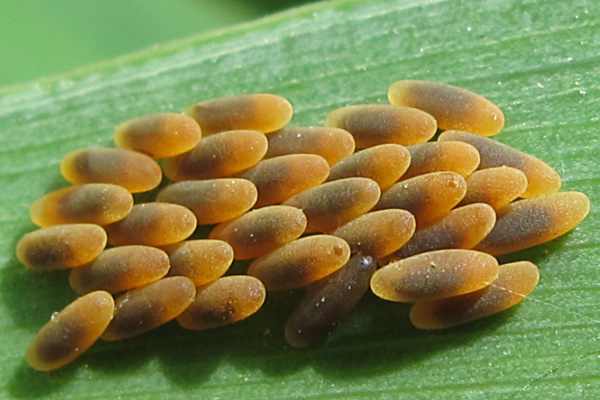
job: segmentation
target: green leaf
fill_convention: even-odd
[[[64,153],[77,147],[110,143],[113,125],[125,119],[153,111],[178,110],[198,100],[242,92],[270,91],[290,98],[296,109],[294,124],[320,124],[329,110],[349,103],[384,102],[387,86],[396,79],[432,79],[464,86],[489,97],[505,110],[508,125],[498,139],[543,158],[563,175],[565,189],[584,191],[596,203],[600,198],[597,162],[600,140],[597,134],[600,62],[600,8],[592,0],[468,1],[347,1],[319,3],[228,30],[172,43],[44,81],[0,91],[0,265],[0,351],[2,393],[6,398],[46,396],[53,399],[164,398],[241,399],[290,398],[347,398],[592,399],[600,398],[598,272],[600,223],[595,208],[585,222],[567,237],[513,257],[530,259],[539,264],[543,276],[539,288],[515,310],[459,328],[437,333],[415,331],[407,322],[406,309],[369,297],[323,346],[302,352],[288,348],[282,338],[282,325],[295,298],[272,294],[265,309],[254,318],[229,328],[203,333],[185,332],[173,324],[133,340],[117,343],[100,343],[73,365],[49,375],[29,371],[22,356],[36,330],[73,297],[62,274],[32,274],[16,263],[13,246],[20,236],[33,228],[28,219],[28,205],[43,193],[64,185],[56,166]]]

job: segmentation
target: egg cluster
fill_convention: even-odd
[[[303,288],[305,293],[285,325],[285,338],[292,347],[305,347],[319,342],[370,290],[383,300],[413,304],[410,313],[411,324],[420,329],[444,329],[503,311],[522,301],[538,284],[538,268],[528,260],[500,265],[495,257],[545,243],[573,229],[589,213],[589,199],[579,192],[560,192],[561,177],[545,162],[487,137],[498,133],[504,126],[503,112],[489,100],[465,89],[427,81],[397,81],[388,89],[389,104],[351,105],[330,112],[323,127],[288,127],[294,111],[287,99],[271,94],[253,94],[228,97],[198,103],[182,113],[158,113],[127,121],[116,128],[114,138],[117,148],[87,148],[68,153],[60,164],[61,174],[73,185],[47,194],[31,206],[31,219],[41,228],[25,235],[16,246],[18,259],[35,272],[69,269],[69,284],[80,296],[43,326],[30,346],[26,358],[32,368],[48,372],[72,362],[100,338],[109,341],[128,339],[175,320],[185,329],[206,330],[234,323],[259,312],[268,292]],[[149,192],[160,185],[167,178],[153,202],[134,204],[132,193]],[[250,260],[246,275],[227,275],[233,260]],[[208,235],[199,234],[197,226],[210,226]],[[429,141],[442,129],[437,141]]]

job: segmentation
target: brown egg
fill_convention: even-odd
[[[106,227],[109,243],[113,245],[120,245],[137,244],[153,246],[163,246],[183,241],[193,233],[196,227],[196,219],[193,213],[185,207],[174,204],[154,202],[135,205],[128,216],[122,220]]]
[[[493,209],[488,205],[484,203],[476,203],[454,209],[446,216],[431,225],[418,229],[412,237],[401,249],[394,253],[394,258],[405,258],[417,254],[429,251],[445,249],[469,249],[473,248],[485,238],[492,230],[496,221],[496,215]]]
[[[262,207],[268,205],[278,204],[301,192],[310,188],[316,186],[325,181],[329,173],[329,166],[325,159],[317,155],[307,154],[292,154],[276,157],[259,162],[256,166],[242,174],[241,177],[249,180],[256,185],[258,192],[258,196],[255,207]]]
[[[159,165],[151,158],[144,154],[129,150],[97,147],[93,148],[77,150],[67,154],[61,162],[60,169],[64,178],[71,183],[75,184],[98,183],[108,183],[121,186],[133,193],[149,191],[158,186],[162,178],[162,173]]]
[[[184,328],[192,330],[206,330],[229,325],[247,318],[259,311],[263,304],[266,297],[266,290],[261,281],[251,276],[240,275],[223,277],[199,289],[194,302],[177,318],[177,322]]]
[[[137,151],[148,155],[156,159],[176,156],[189,151],[197,145],[201,138],[201,130],[195,120],[185,114],[175,113],[158,113],[147,115],[127,121],[117,127],[114,136],[114,140],[118,147]]]
[[[496,135],[504,127],[504,116],[499,107],[484,97],[462,88],[438,82],[415,80],[402,80],[394,83],[389,87],[388,98],[391,104],[398,106],[414,107],[430,113],[437,121],[439,128],[443,130],[456,129],[471,131],[486,136]]]
[[[235,130],[212,135],[203,139],[191,151],[163,161],[163,169],[166,176],[173,181],[222,178],[232,176],[254,166],[262,159],[266,152],[268,143],[264,134],[258,131],[242,130]]]
[[[125,218],[129,213],[133,205],[133,197],[125,188],[111,184],[94,183],[67,187],[47,194],[32,204],[31,209],[31,219],[35,224],[43,227],[60,224],[81,223],[88,223],[102,225],[107,225]]]
[[[308,221],[306,232],[330,232],[349,221],[369,211],[378,202],[380,195],[380,189],[376,182],[367,178],[346,178],[326,183],[298,194],[288,200],[284,204],[299,208],[304,212]]]
[[[270,158],[283,155],[294,154],[313,154],[321,156],[327,161],[330,166],[351,155],[355,149],[355,144],[354,139],[350,133],[342,129],[329,127],[286,127],[268,135],[269,146],[265,158]]]
[[[256,203],[258,193],[254,184],[248,180],[236,178],[222,178],[199,181],[182,181],[167,186],[158,193],[156,201],[160,202],[178,204],[191,210],[196,217],[198,225],[206,225],[220,223],[234,219],[244,214]]]
[[[517,201],[502,209],[495,225],[490,233],[476,248],[497,256],[514,252],[548,242],[572,230],[588,215],[590,208],[590,203],[588,198],[585,194],[577,192],[561,192],[543,197]]]
[[[377,182],[381,190],[385,190],[395,183],[408,169],[411,162],[411,157],[409,151],[403,146],[395,144],[383,144],[362,150],[347,158],[332,167],[328,177],[328,181],[351,177],[362,177],[369,178]]]
[[[432,142],[409,146],[411,163],[403,176],[403,179],[439,171],[452,171],[464,177],[468,177],[479,166],[480,160],[479,154],[476,148],[466,143],[449,141],[445,142]]]
[[[408,211],[397,209],[384,210],[369,212],[351,221],[335,230],[332,234],[345,240],[350,246],[352,253],[360,253],[374,257],[377,259],[384,257],[394,252],[403,246],[411,237],[415,230],[415,219]]]
[[[256,258],[264,255],[300,237],[306,228],[307,220],[303,212],[296,208],[288,206],[279,205],[260,208],[252,211],[232,221],[217,225],[210,233],[209,237],[227,242],[232,246],[235,258],[239,260]]]
[[[398,107],[380,104],[370,105],[351,105],[333,111],[328,115],[326,124],[331,127],[345,129],[353,135],[357,149],[383,144],[392,143],[403,145],[409,145],[426,142],[433,137],[437,128],[436,120],[427,113],[412,107]]]
[[[433,172],[405,180],[395,184],[383,193],[375,209],[405,209],[415,216],[417,228],[422,228],[440,219],[449,213],[463,198],[467,190],[466,182],[463,177],[453,172]]]
[[[169,260],[171,263],[170,276],[185,276],[191,279],[197,287],[202,286],[215,281],[225,274],[233,261],[233,250],[229,244],[221,240],[200,239],[198,240],[189,240],[170,246],[166,249],[169,254]]]
[[[80,268],[73,269],[69,276],[69,283],[75,292],[83,294],[96,290],[104,290],[110,293],[117,293],[147,285],[165,276],[169,270],[169,259],[166,253],[159,249],[147,246],[132,245],[116,247],[103,251],[94,261]]]
[[[498,167],[475,171],[467,180],[467,193],[460,204],[484,203],[488,204],[497,211],[500,210],[522,195],[527,190],[527,179],[524,173],[517,169],[509,167]]]
[[[113,317],[114,303],[112,296],[108,293],[103,291],[95,291],[75,300],[61,311],[52,315],[51,319],[38,332],[28,349],[26,356],[27,363],[34,369],[40,371],[51,371],[62,367],[74,361],[92,346],[102,334]]]
[[[289,243],[268,254],[253,261],[249,266],[248,274],[261,280],[268,290],[283,290],[304,287],[331,274],[343,266],[348,260],[350,256],[350,249],[348,244],[343,240],[334,236],[324,235],[315,235],[299,239]]]
[[[475,291],[486,287],[498,277],[498,264],[495,258],[479,251],[451,249],[453,250],[442,250],[424,253],[394,262],[387,265],[375,272],[371,280],[371,288],[374,294],[385,300],[400,302],[414,302],[418,301],[445,298]]]
[[[336,327],[338,322],[350,313],[363,297],[368,290],[371,276],[376,269],[377,263],[373,257],[355,254],[342,268],[316,283],[308,289],[306,294],[296,307],[287,321],[285,328],[285,339],[292,346],[298,348],[308,347],[319,342],[331,331]]]
[[[466,132],[456,131],[448,131],[440,134],[439,141],[461,141],[469,144],[473,146],[478,150],[480,157],[480,162],[479,169],[483,170],[485,169],[504,166],[512,167],[521,170],[526,176],[528,182],[527,191],[520,196],[530,198],[550,194],[558,191],[561,186],[561,179],[557,172],[543,161],[509,146],[488,138],[483,137]]]
[[[102,340],[113,341],[122,340],[136,336],[156,328],[178,317],[194,300],[196,293],[196,289],[192,281],[186,277],[180,276],[176,276],[161,279],[147,286],[129,291],[118,297],[115,301],[115,313],[113,319],[102,336]]]
[[[497,279],[488,286],[480,290],[459,296],[436,300],[418,302],[412,306],[410,313],[411,323],[418,329],[430,330],[445,329],[499,313],[520,303],[535,289],[539,280],[539,272],[535,265],[527,261],[522,261],[500,265]]]
[[[232,247],[224,241],[218,240],[198,239],[200,240],[190,240],[166,247],[168,253],[171,266],[169,273],[170,276],[185,276],[192,280],[197,287],[205,285],[216,280],[226,273],[233,261],[234,255]]]
[[[224,97],[200,102],[190,107],[186,112],[198,122],[204,134],[208,135],[229,130],[253,130],[265,133],[272,132],[282,128],[291,120],[293,113],[293,107],[287,99],[273,94],[259,93]]]
[[[23,236],[17,244],[16,251],[18,260],[32,270],[41,271],[72,268],[79,267],[90,262],[98,256],[105,248],[107,239],[106,232],[100,226],[91,224],[67,224],[53,226],[36,230]]]

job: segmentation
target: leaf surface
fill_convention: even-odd
[[[456,1],[379,0],[366,2],[349,0],[318,3],[227,30],[179,41],[53,78],[0,91],[0,327],[0,392],[5,398],[44,397],[52,399],[147,399],[182,398],[222,399],[445,398],[490,399],[595,399],[600,397],[599,293],[600,225],[595,205],[600,199],[598,156],[600,141],[597,131],[600,87],[600,7],[592,0]],[[295,107],[294,125],[320,124],[331,109],[351,103],[385,102],[387,86],[397,79],[431,79],[464,86],[493,99],[505,112],[508,125],[498,139],[546,160],[563,175],[565,189],[584,191],[592,200],[592,213],[580,227],[564,238],[506,259],[530,259],[540,265],[542,276],[539,288],[516,310],[439,334],[413,330],[406,319],[407,309],[369,297],[323,346],[301,352],[286,347],[281,328],[295,298],[273,294],[261,314],[234,327],[202,333],[186,332],[172,325],[127,342],[98,344],[74,365],[49,375],[33,372],[24,364],[23,353],[38,328],[73,298],[64,274],[30,274],[14,258],[14,245],[20,236],[33,228],[28,219],[28,205],[44,193],[65,185],[58,172],[58,162],[68,150],[85,146],[110,144],[113,126],[123,120],[149,112],[178,110],[198,100],[243,92],[272,92],[289,97]]]

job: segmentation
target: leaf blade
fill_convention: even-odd
[[[76,365],[47,378],[28,371],[21,357],[35,330],[72,297],[62,276],[32,276],[14,261],[14,243],[29,228],[27,206],[46,191],[64,184],[57,171],[58,160],[70,149],[95,144],[109,144],[112,127],[120,121],[146,112],[176,110],[201,99],[247,91],[271,91],[290,97],[296,108],[295,124],[319,124],[328,110],[349,103],[385,101],[386,86],[396,79],[418,78],[440,80],[469,87],[493,99],[506,111],[507,127],[498,139],[539,156],[558,169],[565,180],[565,188],[587,192],[594,204],[600,196],[594,158],[600,140],[594,131],[599,87],[597,80],[599,11],[584,1],[539,1],[509,2],[492,0],[479,3],[439,1],[341,1],[304,7],[225,31],[177,42],[49,80],[0,91],[0,181],[3,185],[0,236],[0,326],[6,327],[0,345],[3,349],[3,390],[7,397],[79,398],[121,396],[149,398],[203,396],[208,398],[229,397],[241,392],[244,398],[386,398],[399,395],[415,398],[447,397],[484,398],[595,398],[600,392],[597,364],[598,340],[598,286],[593,279],[600,250],[595,236],[600,230],[595,210],[575,232],[548,245],[518,255],[536,261],[542,269],[541,287],[519,308],[501,316],[443,333],[416,332],[406,322],[406,310],[368,298],[323,348],[295,352],[285,346],[279,330],[293,300],[272,296],[265,312],[237,326],[214,332],[188,333],[171,326],[132,341],[112,344],[100,343]]]

